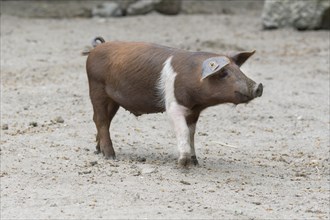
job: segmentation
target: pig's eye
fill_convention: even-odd
[[[220,79],[222,79],[226,77],[227,75],[228,77],[228,72],[226,70],[222,71],[219,75]]]

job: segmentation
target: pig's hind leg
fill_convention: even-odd
[[[93,105],[94,113],[93,119],[95,123],[97,130],[97,141],[96,152],[102,152],[106,159],[110,158],[115,159],[115,152],[113,148],[109,130],[111,121],[114,116],[119,108],[119,105],[111,99],[108,96],[100,84],[99,86],[92,89],[90,93],[91,99]]]

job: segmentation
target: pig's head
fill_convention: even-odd
[[[211,97],[210,97],[213,103],[233,103],[235,104],[246,103],[257,97],[261,96],[263,92],[263,84],[258,84],[249,78],[240,70],[240,66],[251,56],[253,55],[255,51],[251,52],[243,52],[231,53],[226,56],[221,56],[213,57],[206,59],[203,63],[202,76],[202,82],[207,84]]]

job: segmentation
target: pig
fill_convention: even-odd
[[[242,103],[247,103],[257,97],[263,96],[263,84],[254,82],[241,71],[240,66],[256,51],[233,52],[225,54],[221,54],[206,52],[193,52],[159,45],[151,43],[112,41],[107,42],[101,37],[96,37],[93,41],[91,49],[82,53],[87,56],[86,67],[89,85],[89,93],[94,113],[93,118],[97,131],[97,138],[96,152],[101,153],[108,159],[116,158],[109,130],[111,121],[121,106],[136,116],[144,114],[166,112],[172,125],[176,136],[179,153],[178,164],[184,168],[191,164],[198,165],[194,143],[196,124],[202,111],[208,107],[224,103],[232,103],[236,105]]]

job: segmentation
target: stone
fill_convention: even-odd
[[[60,116],[59,116],[55,118],[54,121],[54,122],[59,123],[64,123],[64,119]]]
[[[141,171],[142,174],[150,174],[158,172],[157,171],[157,169],[153,167],[144,167]]]
[[[153,11],[156,11],[160,13],[170,15],[174,15],[178,14],[181,10],[181,0],[139,0],[134,2],[130,2],[125,8],[125,15],[142,15],[147,14]]]
[[[123,11],[119,5],[120,4],[118,4],[114,2],[105,2],[107,3],[103,3],[92,9],[92,16],[95,17],[118,17],[123,16]]]
[[[155,10],[160,13],[168,15],[175,15],[180,13],[181,9],[181,0],[161,0],[160,2],[154,5]]]
[[[3,124],[2,126],[2,130],[8,130],[9,128],[8,124]]]
[[[182,180],[179,182],[185,185],[190,185],[192,184],[186,181]]]
[[[143,15],[148,13],[154,10],[154,6],[155,4],[160,2],[160,0],[138,0],[140,1],[134,2],[135,3],[129,5],[126,10],[126,14],[129,15]]]
[[[33,127],[37,127],[38,125],[38,123],[34,121],[30,122],[29,125]]]
[[[262,18],[263,29],[271,29],[280,28],[288,26],[291,26],[299,30],[314,29],[318,29],[322,28],[329,29],[330,4],[330,0],[312,0],[308,1],[298,0],[265,0],[264,6],[261,18]]]

